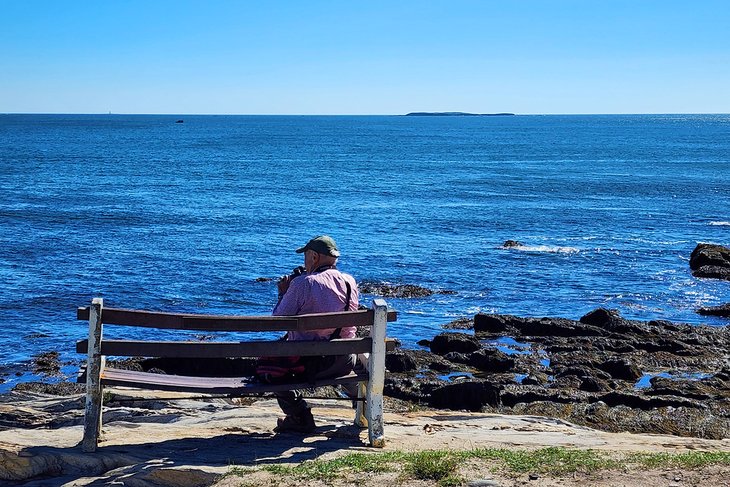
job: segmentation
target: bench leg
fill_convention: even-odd
[[[84,433],[81,446],[84,452],[94,452],[97,447],[101,431],[103,388],[101,384],[101,373],[105,364],[104,358],[101,354],[102,330],[102,314],[103,302],[102,298],[95,298],[92,302],[89,315],[89,335],[87,364],[86,399]]]
[[[382,388],[380,393],[372,390],[368,387],[369,390],[366,401],[366,418],[368,426],[368,433],[370,446],[379,448],[383,448],[385,445],[383,421],[383,401]]]
[[[356,411],[354,424],[360,428],[364,428],[368,427],[368,423],[367,419],[365,415],[365,404],[363,400],[366,396],[366,382],[359,382],[357,386],[358,393],[357,396],[358,400],[356,406]]]
[[[87,392],[85,415],[84,428],[84,434],[82,442],[82,451],[87,452],[95,452],[101,435],[102,417],[102,407],[103,389],[100,384],[98,390],[94,393]]]
[[[383,394],[385,374],[385,356],[386,350],[385,345],[387,318],[387,305],[383,299],[375,299],[373,305],[375,315],[371,334],[373,342],[372,349],[369,359],[369,379],[367,384],[366,405],[366,414],[369,432],[369,441],[371,446],[381,448],[385,446],[383,422]]]

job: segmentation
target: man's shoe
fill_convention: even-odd
[[[310,433],[316,430],[316,426],[310,409],[307,409],[299,415],[288,415],[284,418],[277,419],[277,425],[274,429],[274,432],[279,433],[289,432],[300,433]]]

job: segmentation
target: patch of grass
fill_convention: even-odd
[[[330,460],[317,460],[306,461],[294,466],[277,464],[268,464],[254,469],[268,472],[280,478],[286,477],[303,480],[319,480],[325,482],[331,482],[350,473],[361,473],[365,472],[378,473],[394,471],[400,462],[402,453],[390,453],[370,454],[358,453],[350,454]]]
[[[495,460],[503,464],[505,470],[512,473],[548,473],[559,475],[580,471],[587,472],[617,468],[620,462],[602,453],[592,450],[580,450],[552,447],[535,450],[482,449],[464,452],[468,458],[472,458],[484,460]]]
[[[405,470],[415,478],[421,480],[430,480],[441,481],[452,475],[457,469],[459,462],[456,456],[448,452],[440,451],[423,451],[406,456]]]
[[[644,453],[627,454],[622,456],[598,451],[551,447],[536,450],[500,449],[478,449],[462,451],[434,450],[415,452],[353,453],[329,460],[313,460],[294,465],[269,464],[258,467],[232,467],[228,474],[243,477],[255,471],[266,471],[280,479],[295,479],[300,481],[317,480],[329,483],[348,476],[369,473],[400,472],[404,478],[433,481],[441,487],[456,487],[464,483],[458,472],[460,466],[474,461],[487,462],[507,474],[535,473],[552,476],[560,476],[577,472],[589,473],[598,471],[625,468],[672,468],[695,469],[713,465],[730,465],[730,452]]]

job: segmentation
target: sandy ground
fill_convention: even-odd
[[[602,432],[551,418],[441,411],[391,412],[385,414],[387,446],[384,450],[367,447],[367,431],[352,426],[353,413],[346,403],[329,400],[316,401],[315,418],[319,427],[315,434],[306,437],[272,434],[271,429],[280,413],[274,400],[263,400],[247,406],[238,406],[225,399],[160,401],[156,399],[130,403],[117,403],[104,411],[103,443],[95,454],[83,454],[78,446],[82,433],[82,397],[25,396],[0,404],[0,416],[19,415],[29,418],[33,424],[0,430],[0,485],[57,486],[110,485],[140,486],[181,485],[215,485],[228,487],[242,485],[298,485],[295,479],[284,481],[259,472],[253,476],[220,478],[234,466],[254,466],[269,463],[296,463],[317,458],[330,458],[350,452],[413,451],[432,449],[516,448],[533,449],[551,446],[597,450],[615,453],[637,452],[730,451],[730,440],[709,440],[668,436]],[[493,465],[468,464],[461,467],[460,475],[470,480],[484,480],[481,485],[580,486],[730,486],[730,469],[714,467],[696,471],[657,470],[651,471],[610,471],[592,475],[578,474],[563,478],[541,476],[532,480],[526,475],[512,479],[492,470]],[[434,482],[405,482],[393,473],[343,480],[336,485],[382,485],[386,483],[405,485],[430,485]],[[135,398],[145,393],[134,391]]]

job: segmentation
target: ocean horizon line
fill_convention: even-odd
[[[145,116],[247,116],[274,117],[281,116],[296,117],[404,117],[413,112],[399,113],[372,113],[368,114],[358,113],[340,113],[336,114],[320,113],[209,113],[141,113],[108,111],[106,112],[0,112],[0,116],[15,115],[63,115],[100,116],[104,115]],[[529,113],[503,112],[515,116],[728,116],[730,112],[646,112],[624,113]],[[491,115],[491,113],[473,112],[463,112],[463,117],[470,117],[474,115]],[[450,113],[451,111],[444,112],[427,112],[433,116],[438,116],[442,113]],[[457,117],[459,115],[451,115]]]

